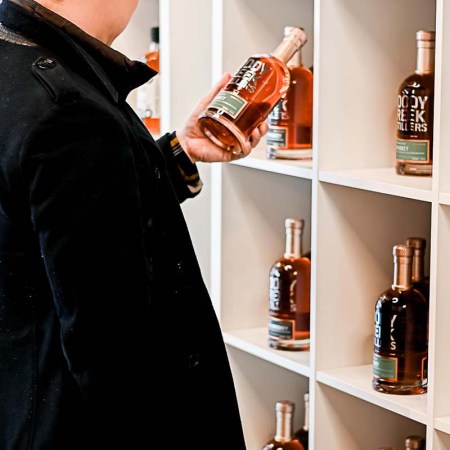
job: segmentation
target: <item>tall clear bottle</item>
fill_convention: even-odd
[[[286,400],[276,402],[276,432],[274,437],[265,444],[262,450],[305,450],[301,443],[297,440],[293,438],[293,417],[295,406],[293,402]]]
[[[435,32],[421,30],[416,33],[417,49],[417,63],[415,72],[404,80],[399,88],[397,104],[396,166],[396,172],[401,175],[432,176],[433,144],[433,119],[434,97],[434,58]]]
[[[380,295],[375,306],[374,332],[373,371],[373,388],[380,392],[392,394],[421,394],[427,392],[428,324],[428,303],[424,296],[412,286],[412,268],[413,248],[405,245],[397,245],[393,247],[394,265],[394,274],[392,286]]]
[[[290,85],[286,96],[278,102],[269,115],[267,121],[269,128],[267,135],[267,149],[266,154],[269,159],[299,159],[308,160],[312,158],[312,128],[313,106],[313,73],[302,64],[302,49],[299,49],[287,63],[290,74]],[[291,27],[287,26],[284,31],[286,36],[290,33]]]
[[[160,65],[159,27],[152,27],[150,30],[150,43],[149,48],[142,59],[148,66],[159,73],[146,83],[137,89],[137,113],[149,131],[155,136],[159,136],[161,131],[160,128],[160,74],[159,76]]]
[[[303,30],[297,27],[291,27],[290,32],[273,52],[269,54],[256,54],[252,56],[244,63],[227,84],[212,101],[198,119],[200,128],[209,139],[223,149],[239,154],[250,137],[252,131],[262,122],[267,119],[269,114],[278,101],[286,95],[290,82],[290,74],[286,64],[291,58],[306,42],[306,36]]]
[[[412,277],[413,286],[423,294],[429,302],[429,294],[430,284],[429,276],[425,275],[425,263],[424,263],[426,244],[426,239],[419,237],[411,237],[407,239],[406,244],[413,247]]]
[[[302,255],[302,235],[305,221],[297,218],[287,218],[285,222],[286,243],[284,256],[273,263],[269,273],[269,310],[268,333],[268,344],[275,349],[297,351],[308,350],[310,346],[310,279],[311,263],[310,259]]]

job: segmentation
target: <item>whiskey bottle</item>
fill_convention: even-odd
[[[158,74],[137,89],[136,98],[137,96],[137,113],[149,131],[155,136],[160,135],[160,75]],[[160,68],[159,27],[152,27],[150,30],[150,44],[149,49],[142,59],[147,65],[159,73]]]
[[[303,426],[296,430],[294,434],[294,438],[298,440],[303,446],[305,450],[308,450],[309,442],[309,393],[304,393],[304,399],[305,415],[304,422]]]
[[[380,295],[375,306],[373,368],[373,388],[380,392],[394,394],[421,394],[427,392],[427,362],[428,340],[428,304],[424,296],[412,286],[412,266],[413,248],[405,245],[397,245],[393,247],[394,265],[394,274],[392,286]]]
[[[287,64],[296,51],[306,43],[306,35],[302,29],[292,26],[290,31],[278,47],[270,54],[255,54],[246,61],[227,84],[212,101],[199,118],[199,126],[207,137],[213,142],[222,148],[237,154],[241,152],[244,145],[249,139],[252,131],[262,122],[267,119],[269,114],[278,101],[286,95],[290,82],[290,75]]]
[[[433,138],[434,79],[434,57],[435,35],[433,31],[421,31],[416,32],[417,48],[417,61],[415,73],[406,78],[399,88],[397,104],[396,166],[396,173],[403,175],[432,176]]]
[[[310,279],[311,261],[302,255],[302,235],[305,221],[295,218],[289,218],[285,220],[286,244],[284,256],[276,261],[272,266],[269,273],[269,306],[268,339],[269,346],[276,349],[297,351],[308,350],[310,345]]]
[[[413,247],[412,274],[412,278],[413,286],[423,294],[425,298],[429,301],[429,276],[425,276],[424,262],[426,243],[426,239],[419,237],[411,237],[407,239],[406,244]]]
[[[263,450],[305,450],[300,442],[293,438],[293,417],[295,406],[293,402],[286,400],[276,402],[276,432],[274,438],[270,440],[263,446]]]
[[[425,440],[423,437],[419,436],[408,436],[405,440],[405,450],[425,450]]]
[[[269,127],[267,135],[267,158],[272,159],[299,159],[308,160],[312,158],[312,116],[313,94],[313,73],[302,64],[302,54],[300,48],[287,63],[290,74],[290,84],[286,96],[277,103],[269,115],[267,120]],[[285,37],[289,34],[292,27],[285,27]]]

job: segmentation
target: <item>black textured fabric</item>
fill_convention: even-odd
[[[0,450],[92,450],[119,448],[126,450],[186,447],[241,450],[245,448],[232,377],[219,325],[206,290],[180,205],[189,195],[189,189],[180,189],[182,179],[165,136],[158,145],[125,101],[129,88],[145,81],[153,74],[137,63],[122,63],[98,45],[55,25],[34,9],[32,0],[3,0],[0,9],[0,23],[38,44],[33,47],[0,40]]]

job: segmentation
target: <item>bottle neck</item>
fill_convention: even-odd
[[[157,42],[151,41],[149,47],[149,52],[155,52],[159,51],[159,43]]]
[[[292,424],[292,413],[283,411],[277,411],[276,432],[275,436],[275,440],[282,443],[292,440],[293,433]]]
[[[304,421],[303,430],[308,431],[309,431],[309,400],[305,401],[305,417]]]
[[[286,228],[286,244],[284,256],[286,259],[295,258],[300,258],[302,253],[302,234],[300,229]]]
[[[434,48],[430,48],[430,46],[425,46],[423,42],[419,41],[418,44],[417,52],[416,73],[421,74],[430,74],[434,72]]]
[[[412,266],[410,257],[396,256],[394,259],[394,275],[393,280],[392,289],[401,290],[405,290],[411,287],[412,281]]]
[[[419,282],[423,280],[425,276],[424,273],[424,255],[422,250],[420,249],[414,249],[413,259],[412,264],[412,282]]]
[[[288,64],[287,62],[288,67],[300,67],[303,65],[302,62],[302,54],[301,49],[294,53],[294,54],[288,62]]]
[[[282,61],[287,64],[288,62],[298,50],[299,46],[292,40],[286,37],[277,48],[272,52],[272,56],[274,56]]]

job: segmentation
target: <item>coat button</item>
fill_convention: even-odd
[[[180,261],[178,262],[177,263],[177,268],[178,272],[183,273],[184,271],[184,266],[182,262]]]
[[[154,175],[156,179],[160,179],[160,172],[158,167],[155,167],[154,170]]]
[[[194,354],[190,354],[188,358],[188,368],[192,369],[198,367],[198,366],[200,363],[200,357],[198,353],[192,353]]]
[[[36,63],[36,64],[40,69],[45,70],[51,69],[55,67],[56,66],[56,62],[53,59],[49,58],[40,58]]]
[[[151,218],[149,218],[147,222],[147,227],[151,228],[153,225],[153,219]]]

